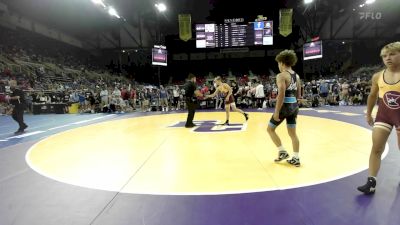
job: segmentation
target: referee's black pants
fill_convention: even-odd
[[[13,110],[12,114],[12,118],[19,124],[19,130],[23,130],[25,129],[27,125],[24,122],[23,116],[24,112],[24,108],[20,107],[15,107]]]
[[[186,100],[187,110],[188,108],[188,113],[187,120],[185,126],[191,126],[193,125],[193,121],[195,113],[195,110],[197,106],[197,103],[192,101],[193,100]]]

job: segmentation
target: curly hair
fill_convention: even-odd
[[[278,54],[275,59],[278,62],[282,62],[284,65],[292,67],[293,66],[297,63],[298,59],[296,53],[292,50],[288,50],[286,49]]]

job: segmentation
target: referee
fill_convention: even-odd
[[[194,113],[195,115],[195,110],[197,106],[197,97],[201,95],[199,91],[197,90],[196,85],[196,79],[195,75],[190,73],[188,77],[188,80],[184,87],[185,91],[185,98],[188,111],[187,121],[186,122],[185,127],[187,128],[191,128],[195,126],[197,126],[193,123]]]
[[[16,80],[11,80],[9,83],[12,93],[10,96],[10,103],[14,106],[12,114],[12,118],[19,124],[19,128],[15,133],[15,134],[19,134],[23,133],[26,128],[28,127],[24,122],[23,116],[25,108],[25,98],[24,94],[22,90],[18,89]]]

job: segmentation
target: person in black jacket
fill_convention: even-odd
[[[19,134],[23,133],[26,128],[28,127],[24,122],[23,116],[25,108],[26,103],[24,94],[22,90],[18,89],[16,80],[11,80],[9,83],[12,93],[10,96],[10,103],[14,106],[12,114],[12,118],[19,124],[19,128],[15,133],[15,134]]]
[[[195,114],[195,110],[197,106],[197,97],[201,96],[201,94],[197,89],[195,82],[196,84],[196,76],[193,74],[189,74],[187,83],[186,83],[184,87],[185,93],[185,99],[188,111],[187,121],[186,122],[185,127],[187,128],[191,128],[195,126],[197,126],[193,123],[193,119]]]

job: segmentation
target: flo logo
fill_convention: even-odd
[[[380,12],[359,12],[360,20],[378,20],[382,19],[382,13]]]
[[[221,125],[220,121],[212,120],[206,120],[204,121],[194,121],[194,122],[197,126],[193,127],[192,130],[194,132],[211,132],[215,133],[222,132],[232,132],[245,131],[247,127],[247,124],[233,124],[233,123],[228,126],[224,125]],[[186,122],[185,121],[181,121],[177,123],[167,127],[171,128],[179,128],[184,127]]]

